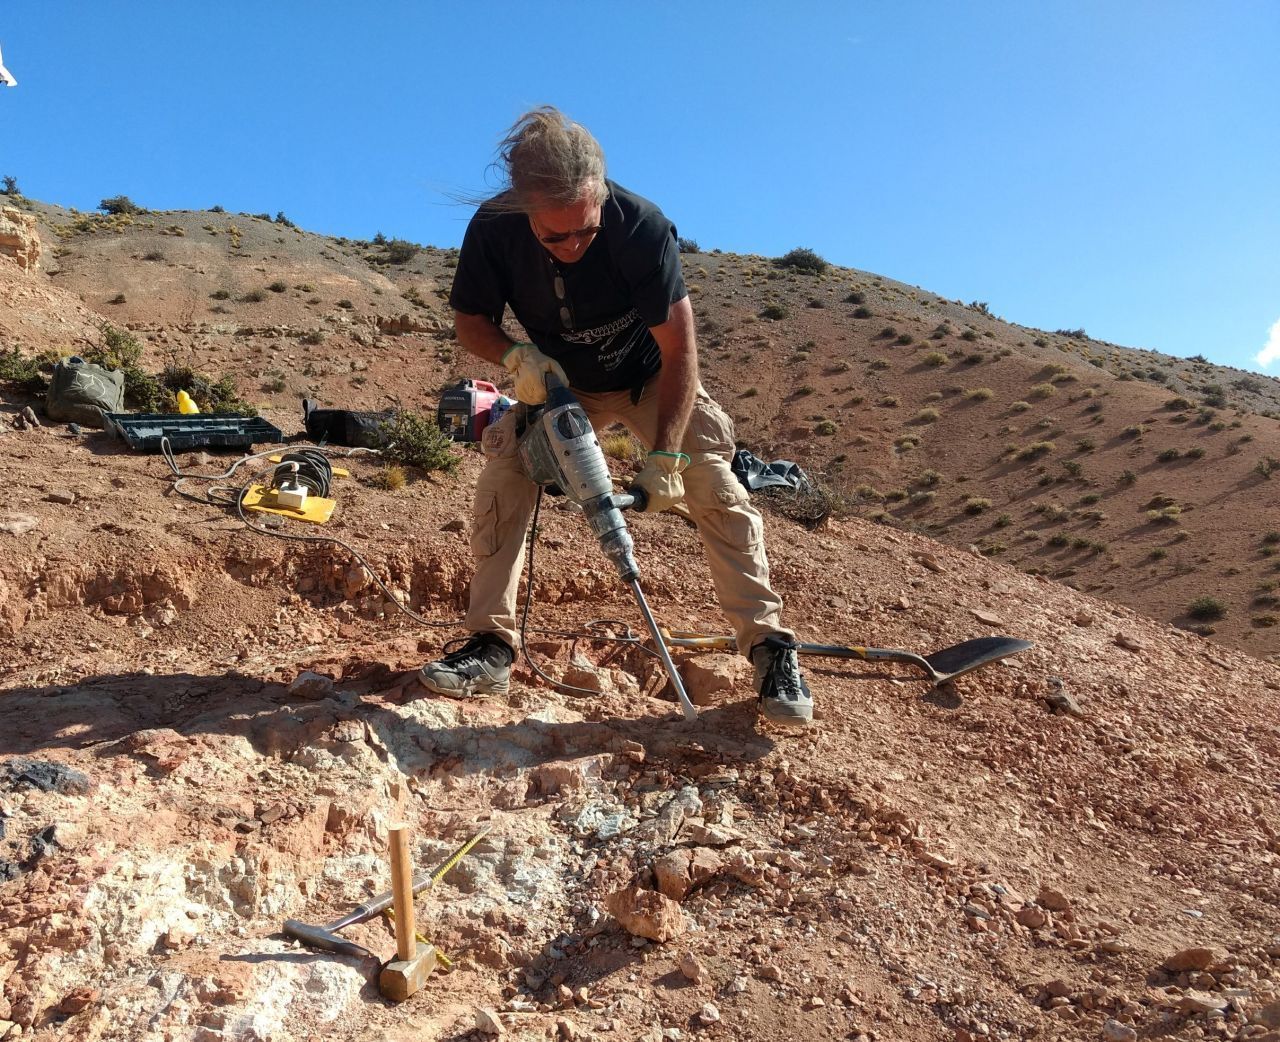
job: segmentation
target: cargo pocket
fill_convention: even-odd
[[[732,420],[716,402],[700,390],[695,402],[682,449],[692,457],[697,453],[718,455],[729,459],[735,450],[735,434]]]
[[[477,557],[489,557],[498,551],[498,507],[496,494],[490,492],[478,493],[475,501],[471,537],[471,546],[473,554]]]
[[[726,467],[726,475],[710,488],[700,511],[695,515],[698,527],[703,537],[753,557],[762,552],[764,541],[763,521],[758,511],[750,501],[747,491]]]
[[[517,426],[517,412],[513,409],[506,412],[497,423],[486,426],[481,436],[481,446],[484,457],[492,459],[511,457],[515,455],[518,447]]]

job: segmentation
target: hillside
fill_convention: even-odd
[[[1266,476],[1280,458],[1280,380],[1013,325],[972,308],[865,272],[833,268],[820,277],[778,267],[763,258],[691,253],[685,269],[700,320],[704,382],[736,419],[740,440],[763,458],[794,458],[832,490],[838,508],[968,547],[1265,657],[1280,650],[1280,546],[1275,543],[1280,487]],[[328,239],[259,218],[205,212],[76,217],[39,207],[51,245],[49,280],[144,338],[157,365],[169,359],[235,377],[244,394],[271,410],[290,412],[303,395],[357,408],[399,403],[431,412],[441,388],[463,375],[502,378],[456,348],[446,301],[454,255],[425,247],[401,264],[390,263],[388,246]],[[1187,609],[1205,598],[1210,603],[1198,619]]]
[[[772,510],[766,516],[773,577],[803,638],[927,651],[996,632],[1028,638],[1036,647],[935,690],[905,667],[807,659],[820,719],[799,736],[757,724],[744,662],[696,652],[679,656],[703,704],[696,724],[682,722],[653,662],[637,644],[570,635],[602,617],[639,627],[637,611],[571,510],[548,508],[538,525],[531,649],[542,667],[599,695],[567,696],[519,665],[509,698],[464,705],[420,695],[411,673],[455,633],[470,570],[466,526],[480,455],[468,450],[455,476],[417,475],[400,491],[376,487],[377,461],[351,456],[327,534],[348,541],[433,629],[402,617],[343,547],[253,534],[228,510],[177,495],[162,460],[60,425],[13,431],[7,420],[37,399],[0,387],[7,501],[0,513],[0,981],[0,1017],[34,1039],[474,1039],[487,1009],[514,1039],[1126,1039],[1280,1039],[1280,739],[1275,628],[1253,624],[1273,583],[1274,486],[1255,466],[1279,447],[1273,382],[1114,347],[1022,328],[863,272],[789,273],[762,259],[691,253],[685,260],[703,330],[704,377],[758,455],[801,460],[841,508],[815,532]],[[458,354],[443,301],[452,254],[427,248],[391,265],[388,246],[336,241],[240,214],[173,213],[88,218],[38,204],[47,267],[31,276],[0,260],[0,348],[65,349],[94,336],[98,315],[137,333],[156,369],[168,361],[227,376],[289,434],[301,430],[300,396],[364,408],[398,402],[432,412],[439,388],[460,375],[493,376]],[[485,822],[492,832],[419,906],[423,931],[455,961],[410,1002],[393,1008],[367,983],[368,961],[308,952],[279,934],[285,917],[324,923],[386,887],[386,824],[402,813],[416,826],[419,866],[432,865]],[[665,626],[716,630],[719,619],[695,533],[675,515],[629,518],[650,603]],[[630,884],[674,894],[663,943],[628,934],[606,908]],[[1228,611],[1208,639],[1175,626],[1195,596],[1220,597]],[[383,920],[345,932],[384,958],[394,946]],[[235,455],[182,453],[185,471],[219,476]],[[1156,494],[1173,495],[1183,512],[1158,526],[1145,517]],[[1165,370],[1164,383],[1120,377],[1141,367]],[[1020,460],[1007,454],[1041,440],[1054,445]]]

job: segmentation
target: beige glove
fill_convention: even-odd
[[[641,489],[648,496],[644,508],[645,512],[662,512],[684,498],[684,485],[681,473],[689,465],[690,457],[683,453],[673,453],[655,450],[649,453],[645,467],[635,477],[631,487]]]
[[[516,397],[522,402],[533,405],[544,403],[546,398],[545,374],[552,373],[567,387],[569,382],[564,370],[558,362],[546,355],[531,343],[517,343],[503,355],[502,363],[515,377]]]

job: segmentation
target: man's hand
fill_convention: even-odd
[[[564,370],[558,362],[541,352],[535,345],[528,343],[517,343],[503,355],[502,363],[515,377],[516,397],[522,402],[533,405],[544,403],[547,396],[545,382],[546,373],[552,373],[567,387],[569,382]]]
[[[690,457],[683,453],[674,453],[654,450],[649,455],[645,466],[635,478],[631,486],[641,488],[647,496],[644,512],[662,512],[684,498],[684,485],[681,473],[690,462]]]

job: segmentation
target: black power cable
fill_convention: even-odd
[[[271,485],[278,489],[284,482],[291,482],[306,487],[310,496],[326,498],[332,485],[333,471],[329,459],[320,451],[308,449],[301,449],[284,454],[272,474]]]

